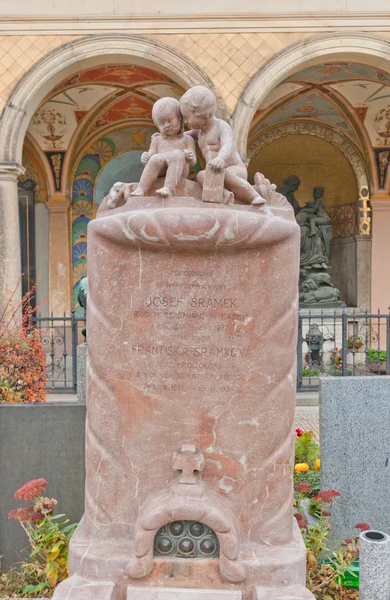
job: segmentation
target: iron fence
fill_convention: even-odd
[[[297,391],[317,390],[320,376],[344,376],[390,374],[390,314],[377,313],[369,314],[346,309],[342,311],[337,310],[331,311],[301,311],[298,318],[297,371]],[[47,389],[57,391],[68,391],[77,392],[77,346],[85,341],[82,330],[85,326],[85,319],[77,317],[73,312],[71,316],[47,317],[37,316],[32,320],[41,331],[43,346],[46,356],[47,374],[48,380]]]
[[[85,319],[76,318],[73,311],[72,316],[53,317],[53,313],[50,317],[44,317],[40,315],[36,316],[32,319],[32,323],[41,330],[41,337],[43,346],[46,356],[47,389],[54,391],[64,391],[77,392],[77,346],[85,341],[82,333],[82,329],[85,325]]]
[[[318,389],[319,377],[328,376],[345,376],[368,375],[377,376],[381,374],[390,375],[390,314],[384,314],[379,311],[372,314],[359,312],[352,310],[345,310],[323,311],[317,310],[300,312],[298,322],[297,365],[297,391]]]

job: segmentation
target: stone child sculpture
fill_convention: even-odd
[[[283,186],[278,187],[276,191],[284,196],[288,201],[294,209],[294,214],[297,215],[301,208],[298,201],[296,199],[294,194],[298,189],[301,182],[300,178],[297,175],[293,174],[286,177],[283,181]]]
[[[207,165],[213,170],[218,171],[225,170],[225,176],[224,183],[227,189],[224,193],[225,199],[233,192],[236,197],[249,204],[262,205],[266,202],[247,181],[247,170],[236,148],[233,132],[228,123],[216,117],[216,99],[214,94],[204,86],[193,86],[180,98],[180,110],[186,122],[191,129],[190,135],[198,141],[199,146]],[[196,177],[203,188],[205,176],[205,171],[200,171]]]
[[[322,186],[316,186],[313,190],[313,200],[306,203],[305,207],[300,210],[296,216],[297,223],[302,227],[306,222],[310,227],[309,237],[316,235],[316,225],[330,225],[331,221],[326,212],[323,201],[324,189]]]
[[[148,152],[144,152],[141,157],[141,162],[145,167],[138,186],[130,195],[135,196],[144,196],[157,178],[165,175],[165,186],[156,191],[157,195],[164,197],[172,196],[175,188],[181,178],[187,178],[190,166],[195,166],[196,162],[194,138],[184,132],[183,120],[177,99],[166,97],[159,100],[153,105],[152,118],[160,133],[153,134]]]

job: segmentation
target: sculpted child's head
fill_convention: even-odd
[[[208,120],[215,115],[216,109],[216,99],[214,94],[210,90],[203,86],[194,86],[187,91],[180,99],[180,109],[186,121],[191,129],[201,129],[206,126]]]
[[[184,128],[183,118],[180,110],[179,103],[176,99],[168,97],[164,97],[154,103],[152,111],[152,118],[154,122],[163,136],[168,138],[183,132]]]

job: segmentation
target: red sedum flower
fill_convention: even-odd
[[[308,493],[308,494],[312,492],[312,490],[310,486],[307,482],[301,482],[297,484],[296,484],[295,488],[296,492]]]
[[[22,522],[31,521],[34,513],[34,507],[32,506],[27,506],[29,507],[20,508],[11,510],[8,515],[9,519],[13,518],[18,520]]]
[[[297,521],[300,528],[305,529],[307,528],[308,524],[308,520],[300,513],[295,513],[295,515],[294,515]]]
[[[341,495],[338,491],[334,490],[323,490],[318,493],[317,500],[322,502],[331,504],[335,498],[341,496]]]
[[[15,492],[14,497],[16,499],[20,499],[28,502],[44,494],[45,494],[47,482],[45,479],[41,478],[40,479],[32,480],[28,482],[21,487]]]

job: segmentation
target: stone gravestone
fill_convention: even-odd
[[[389,506],[390,484],[389,480],[390,440],[389,432],[390,412],[390,376],[356,376],[352,377],[320,377],[321,489],[334,489],[341,493],[332,509],[330,537],[334,539],[336,545],[348,538],[356,536],[357,530],[354,526],[359,523],[367,523],[373,529],[390,533],[390,515]]]
[[[267,212],[255,206],[212,204],[190,196],[139,197],[126,194],[111,211],[104,202],[97,219],[89,224],[88,371],[88,410],[86,436],[86,494],[84,515],[71,542],[69,562],[70,578],[57,587],[54,600],[138,600],[207,599],[216,600],[314,598],[305,588],[306,549],[293,514],[292,466],[293,462],[299,253],[299,230],[288,202],[259,173],[256,177],[257,192],[269,201]]]

